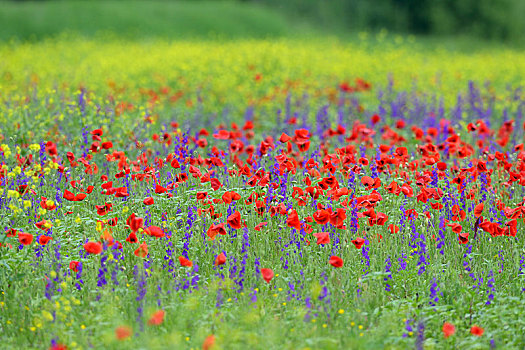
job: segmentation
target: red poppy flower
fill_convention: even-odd
[[[51,141],[48,141],[45,146],[45,150],[51,157],[55,157],[58,155],[57,148],[56,144]]]
[[[209,335],[204,341],[202,346],[202,350],[211,350],[213,347],[215,343],[215,336],[213,335]]]
[[[469,233],[467,232],[462,232],[458,234],[458,238],[460,243],[463,244],[467,244],[469,241]]]
[[[260,223],[254,227],[254,230],[257,231],[261,231],[262,228],[267,225],[267,222],[262,222]]]
[[[364,243],[365,243],[365,239],[359,237],[351,241],[355,246],[357,249],[361,249]]]
[[[451,227],[453,232],[458,234],[461,233],[462,229],[462,226],[460,224],[456,223],[452,223],[447,225],[450,227]]]
[[[107,214],[108,212],[112,211],[112,204],[110,203],[106,203],[103,205],[95,205],[97,212],[98,215],[103,216]]]
[[[18,236],[19,242],[24,245],[29,245],[32,243],[33,239],[33,235],[28,233],[20,232],[19,231]]]
[[[374,184],[374,180],[371,177],[367,176],[363,176],[362,180],[361,178],[361,182],[367,189],[367,190],[371,189]]]
[[[475,325],[471,327],[470,332],[471,334],[479,337],[483,335],[484,333],[484,329],[476,325]]]
[[[51,226],[52,226],[51,223],[46,220],[42,220],[40,221],[35,223],[35,226],[40,229],[46,231],[48,231]]]
[[[9,229],[5,231],[6,235],[6,237],[13,237],[17,236],[17,230],[12,228]]]
[[[53,239],[54,238],[45,235],[41,235],[39,238],[39,242],[40,244],[45,246],[49,241]]]
[[[47,204],[48,200],[46,197],[41,197],[41,199],[40,206],[44,209],[51,211],[56,209],[56,205],[54,203],[51,205],[49,205]]]
[[[115,218],[109,219],[108,219],[106,223],[111,226],[116,226],[118,222],[118,218],[116,216]]]
[[[474,211],[474,215],[476,218],[480,217],[484,209],[484,203],[482,202],[475,206]]]
[[[330,223],[335,226],[335,227],[340,228],[342,227],[347,216],[346,217],[346,212],[343,208],[339,208],[335,211],[337,212],[332,212],[330,215]]]
[[[241,217],[240,212],[236,211],[234,213],[227,218],[227,223],[234,229],[239,229],[242,227],[241,224]]]
[[[446,322],[443,325],[442,330],[445,338],[447,338],[451,336],[455,333],[455,327],[453,324]]]
[[[443,208],[443,204],[439,203],[434,203],[430,202],[431,207],[435,210],[441,210]]]
[[[366,158],[362,158],[364,157],[360,158],[358,162],[359,162],[359,164],[364,166],[368,166],[369,162],[370,161]]]
[[[149,325],[158,325],[162,324],[164,320],[165,312],[164,310],[158,310],[151,316],[147,323]]]
[[[167,192],[167,189],[165,187],[161,186],[158,183],[155,188],[155,193],[157,194],[161,194]]]
[[[139,245],[139,247],[134,251],[134,255],[139,256],[137,257],[145,258],[148,254],[148,247],[146,242],[144,242]]]
[[[208,194],[207,192],[203,191],[198,191],[196,196],[197,200],[202,200],[206,198]]]
[[[126,223],[130,228],[132,231],[133,232],[137,232],[143,225],[143,218],[139,217],[136,216],[135,213],[132,213],[128,218],[126,222]]]
[[[267,283],[271,283],[270,282],[273,278],[274,277],[274,273],[272,269],[267,268],[263,268],[260,270],[263,278]]]
[[[312,235],[317,238],[317,245],[325,244],[329,244],[330,242],[330,237],[328,232],[319,232]]]
[[[218,179],[214,178],[213,177],[210,181],[211,186],[214,191],[218,190],[219,188],[223,186]]]
[[[115,336],[117,340],[124,340],[130,337],[132,334],[133,333],[131,328],[127,326],[120,326],[115,329]]]
[[[221,223],[219,224],[212,224],[209,229],[208,228],[207,234],[210,238],[210,240],[214,240],[217,234],[226,235],[227,233],[224,227],[225,223]]]
[[[154,199],[152,197],[148,197],[144,199],[143,202],[146,205],[150,205],[154,204]]]
[[[292,209],[288,217],[286,222],[288,227],[292,227],[298,229],[296,230],[300,230],[301,226],[301,222],[299,220],[296,210]]]
[[[388,227],[390,233],[393,234],[397,233],[401,230],[400,229],[397,225],[392,224],[391,223]]]
[[[170,164],[173,168],[178,169],[176,168],[180,168],[180,165],[177,159],[173,159]]]
[[[69,201],[75,201],[75,195],[73,193],[66,189],[64,192],[63,197],[65,199]]]
[[[84,244],[84,249],[90,254],[94,254],[96,255],[101,253],[103,249],[102,245],[98,242],[86,242],[88,243]]]
[[[410,185],[406,184],[404,184],[401,188],[401,192],[407,196],[408,197],[413,197],[413,189]]]
[[[164,231],[159,227],[157,226],[150,226],[144,230],[144,234],[145,233],[151,236],[158,238],[164,237],[165,235]]]
[[[281,143],[285,143],[291,140],[292,138],[285,133],[281,133],[283,134],[280,136],[279,140]]]
[[[312,217],[315,221],[317,224],[324,225],[330,220],[330,214],[328,211],[324,210],[321,209],[313,213]]]
[[[447,164],[443,162],[439,162],[435,165],[437,165],[438,170],[443,171],[445,171],[447,168]]]
[[[230,132],[226,130],[219,130],[218,133],[214,134],[213,135],[214,138],[222,140],[226,140],[230,138]]]
[[[338,268],[342,267],[344,263],[342,259],[337,256],[331,256],[329,260],[329,264],[330,264],[335,267]]]
[[[120,198],[126,197],[130,195],[129,194],[127,191],[127,187],[118,187],[120,188],[116,188],[115,197]]]
[[[74,201],[81,201],[87,197],[88,196],[84,193],[80,193],[76,195],[75,196],[73,200]]]
[[[138,239],[135,232],[131,232],[127,238],[126,239],[127,242],[132,243],[138,243]]]
[[[93,136],[93,140],[100,140],[100,136],[104,135],[103,134],[103,133],[102,129],[96,129],[90,132]]]
[[[227,259],[226,258],[225,254],[222,251],[216,258],[214,264],[216,266],[222,265],[225,264]]]
[[[182,256],[179,256],[179,261],[181,266],[186,267],[192,267],[193,263],[193,262],[186,258]]]
[[[81,263],[78,261],[71,261],[69,264],[70,271],[71,270],[75,272],[78,272],[79,267]]]

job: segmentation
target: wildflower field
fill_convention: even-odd
[[[126,41],[121,39],[65,36],[31,43],[9,42],[0,43],[0,331],[1,349],[376,349],[522,349],[525,345],[524,329],[525,249],[521,235],[525,216],[525,151],[523,146],[525,101],[525,53],[511,49],[465,51],[422,43],[414,38],[363,34],[353,40],[327,39]]]

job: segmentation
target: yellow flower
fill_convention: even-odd
[[[53,317],[51,313],[47,311],[43,310],[45,311],[42,311],[42,315],[44,318],[45,319],[49,321],[53,321],[54,318]]]
[[[14,190],[8,190],[8,197],[11,198],[19,198],[20,196],[19,192]]]

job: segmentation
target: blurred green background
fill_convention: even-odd
[[[331,34],[342,36],[358,32],[387,30],[395,33],[437,37],[452,37],[457,35],[515,45],[525,43],[525,21],[521,20],[525,12],[525,0],[214,0],[153,0],[149,1],[127,0],[93,0],[89,1],[67,0],[48,0],[32,1],[0,0],[0,40],[37,40],[67,32],[89,36],[112,33],[129,38],[154,37],[184,38],[201,37],[219,37],[230,38],[251,37],[256,38],[300,35]]]

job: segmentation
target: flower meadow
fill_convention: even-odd
[[[182,42],[130,43],[65,38],[29,44],[2,44],[0,72],[0,205],[2,229],[0,236],[0,336],[3,348],[68,349],[104,348],[189,349],[285,348],[290,349],[449,349],[524,348],[525,251],[521,235],[525,214],[525,178],[523,66],[522,54],[514,51],[470,54],[422,48],[405,40],[374,39],[376,44],[360,44],[247,41],[186,43]]]

